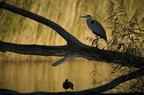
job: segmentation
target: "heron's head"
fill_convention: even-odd
[[[80,16],[80,18],[92,18],[92,16],[91,15],[88,15],[84,16]]]

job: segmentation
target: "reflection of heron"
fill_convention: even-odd
[[[101,37],[102,38],[106,41],[107,41],[107,39],[105,31],[103,27],[98,21],[94,20],[92,20],[92,16],[91,15],[88,15],[84,16],[80,16],[80,18],[86,18],[87,20],[86,21],[89,28],[93,33]]]
[[[66,88],[67,89],[71,88],[73,91],[73,86],[74,86],[72,82],[68,81],[68,80],[67,78],[63,84],[63,87],[66,91],[67,92]]]

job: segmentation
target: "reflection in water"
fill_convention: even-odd
[[[108,65],[104,63],[98,63],[100,62],[86,60],[81,58],[82,59],[77,59],[68,61],[58,66],[54,67],[50,64],[53,62],[41,63],[43,62],[31,63],[7,63],[1,62],[0,65],[0,88],[15,90],[21,92],[30,92],[41,91],[54,92],[65,91],[62,86],[63,81],[66,79],[68,79],[74,83],[74,91],[77,91],[91,88],[93,87],[92,83],[93,81],[92,77],[96,79],[98,81],[100,81],[102,79],[98,76],[94,76],[94,73],[90,73],[95,70],[94,62],[96,65],[97,69],[104,77],[109,78],[109,75],[110,69]],[[99,85],[95,85],[95,87],[97,86]]]

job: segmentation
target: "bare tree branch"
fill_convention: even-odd
[[[24,45],[9,43],[0,41],[0,50],[9,51],[21,54],[30,55],[36,55],[51,56],[64,56],[67,54],[65,53],[67,52],[63,51],[67,49],[67,46],[51,46],[37,45]]]
[[[56,62],[51,65],[56,66],[64,62],[73,58],[79,57],[79,55],[69,55]]]
[[[121,66],[135,67],[139,68],[144,67],[140,65],[143,63],[144,63],[142,60],[144,59],[143,57],[140,57],[136,56],[126,53],[111,51],[107,50],[103,50],[93,47],[82,45],[77,45],[75,48],[75,46],[70,44],[62,46],[53,46],[35,45],[23,45],[11,43],[5,42],[0,41],[0,51],[8,51],[17,53],[21,54],[30,55],[34,55],[51,56],[64,56],[71,57],[67,55],[69,55],[78,57],[82,57],[87,59],[89,60],[104,61],[108,63],[115,63],[123,65]],[[122,61],[125,60],[125,63]],[[72,57],[70,58],[75,58],[73,57]],[[56,66],[55,64],[54,66]],[[139,61],[140,60],[142,61]]]
[[[119,77],[111,81],[111,82],[108,83],[99,87],[91,89],[92,91],[91,92],[99,93],[99,92],[104,92],[104,91],[107,91],[117,86],[118,85],[124,82],[128,81],[127,81],[135,78],[137,78],[142,76],[144,76],[144,71],[143,70],[138,70],[128,74],[120,76]],[[88,93],[89,93],[89,90]],[[86,91],[86,90],[85,90]],[[86,93],[86,92],[85,93]]]
[[[135,67],[139,68],[143,67],[144,59],[143,57],[141,57],[129,54],[130,53],[112,51],[108,50],[104,50],[89,46],[82,43],[69,33],[60,26],[57,24],[43,17],[33,13],[16,7],[6,3],[2,2],[0,2],[0,8],[6,9],[10,11],[27,17],[32,19],[36,21],[44,24],[52,28],[53,29],[61,36],[66,40],[68,44],[63,46],[51,46],[33,45],[24,45],[16,44],[5,42],[0,41],[0,51],[8,51],[17,53],[22,54],[36,55],[49,56],[64,56],[66,57],[57,62],[57,64],[65,61],[75,57],[82,57],[91,60],[103,61],[109,63],[115,63],[120,64],[123,66]],[[138,61],[141,60],[143,61]],[[56,66],[55,64],[54,66]],[[72,56],[69,56],[70,55]]]

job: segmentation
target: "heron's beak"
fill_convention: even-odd
[[[86,16],[80,16],[80,18],[86,18]]]

